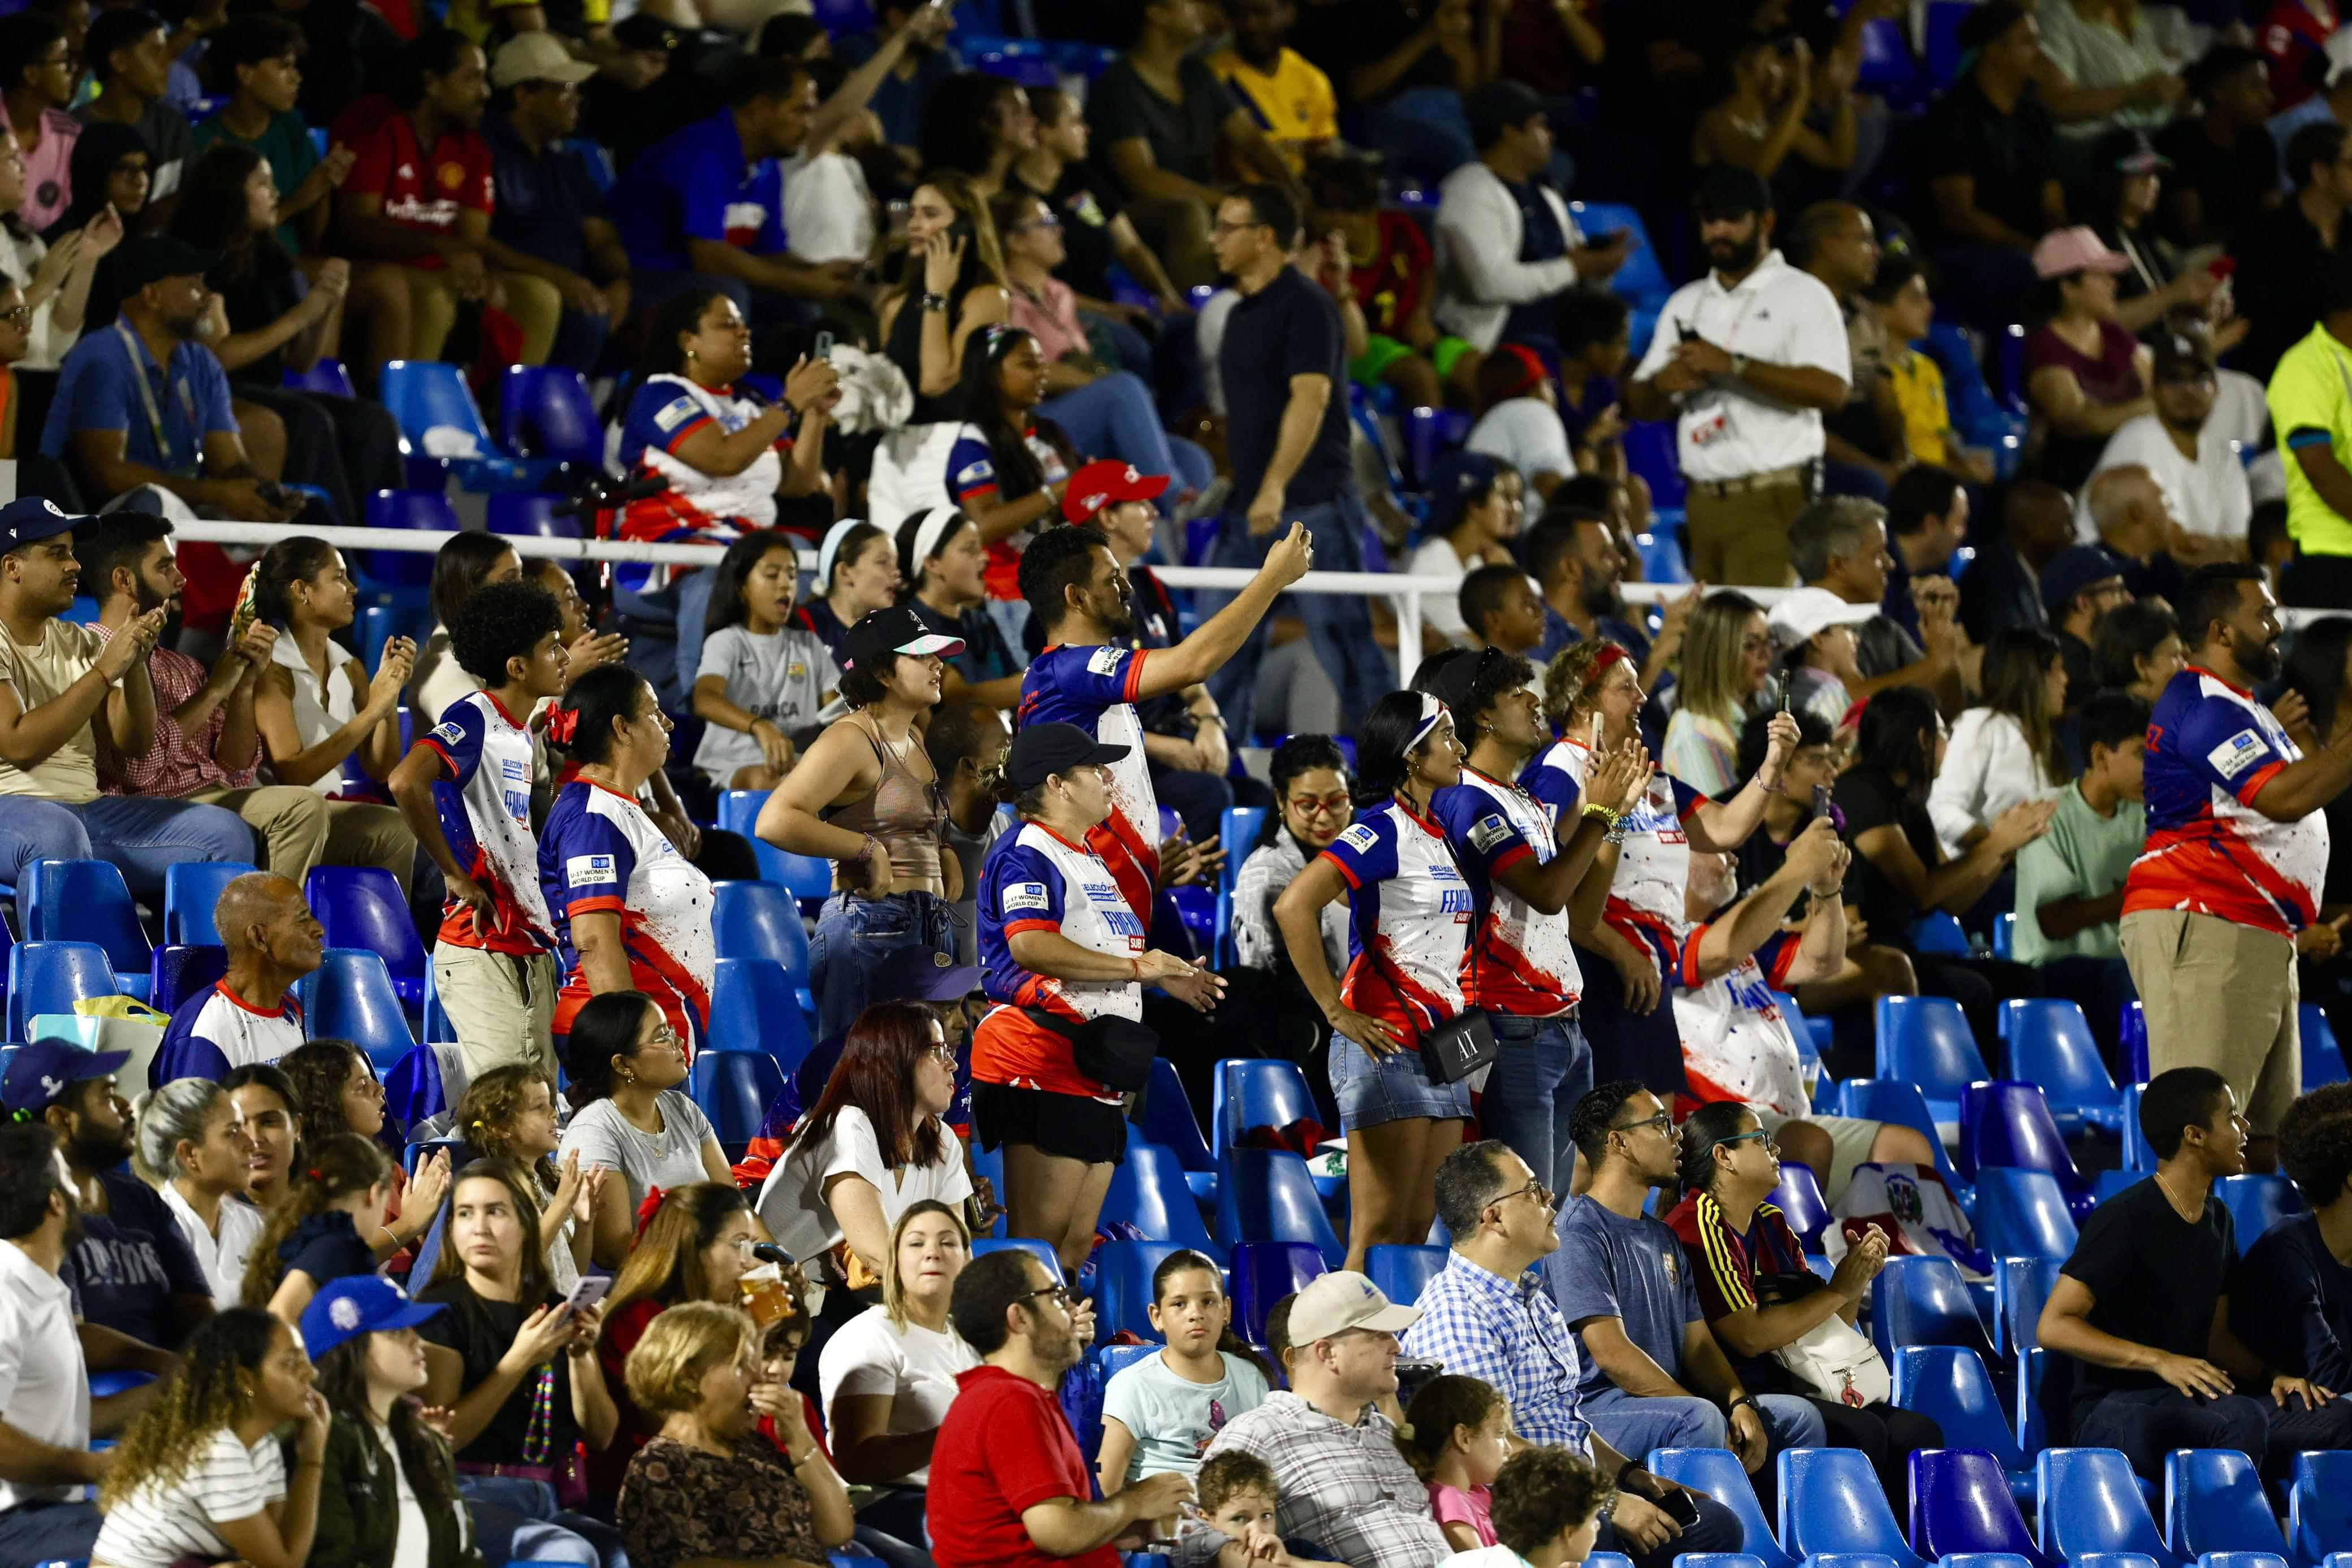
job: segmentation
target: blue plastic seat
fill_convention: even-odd
[[[782,1073],[793,1073],[814,1046],[791,977],[781,963],[764,956],[721,957],[716,962],[710,997],[709,1040],[727,1042],[730,1049],[759,1049],[772,1057]]]
[[[561,497],[514,492],[501,492],[488,497],[485,520],[490,532],[511,537],[576,539],[583,537],[579,517],[556,514],[555,508],[563,503]]]
[[[300,982],[296,990],[303,1008],[306,1037],[350,1040],[373,1059],[383,1058],[378,1071],[384,1071],[415,1044],[392,977],[381,954],[373,949],[327,948],[320,969]]]
[[[2156,1568],[2179,1568],[2179,1561],[2161,1537],[2126,1456],[2112,1448],[2046,1448],[2036,1457],[2038,1541],[2045,1555],[2078,1568],[2086,1553],[2134,1552],[2151,1559]]]
[[[2123,1096],[2108,1071],[2079,1007],[2071,1001],[2018,998],[2004,1003],[1998,1017],[2012,1077],[2041,1085],[2061,1133],[2071,1136],[2090,1126],[2113,1134],[2121,1131]]]
[[[289,389],[355,399],[358,395],[346,366],[338,359],[320,358],[306,371],[298,371],[289,365],[284,370],[282,384]]]
[[[1925,1097],[1916,1084],[1885,1078],[1851,1079],[1839,1086],[1838,1113],[1844,1116],[1891,1123],[1911,1128],[1924,1135],[1934,1153],[1937,1169],[1966,1206],[1969,1200],[1968,1186],[1952,1163]]]
[[[2056,1282],[2061,1262],[2051,1258],[1996,1258],[1994,1269],[1995,1301],[1994,1348],[2003,1356],[2015,1357],[2021,1351],[2038,1345],[2038,1319]]]
[[[2066,1446],[2072,1437],[2072,1391],[2077,1363],[2037,1346],[2023,1350],[2017,1359],[2013,1399],[2017,1415],[2016,1428],[2020,1448],[2028,1455],[2037,1455],[2045,1448]],[[2036,1496],[2046,1496],[2037,1474]]]
[[[2242,1256],[2269,1228],[2281,1220],[2305,1212],[2306,1206],[2299,1190],[2286,1176],[2275,1175],[2246,1174],[2219,1179],[2214,1193],[2231,1211],[2238,1250]]]
[[[1950,1450],[1976,1450],[2000,1472],[2010,1499],[2032,1500],[2035,1482],[2029,1458],[2021,1451],[1984,1362],[1969,1350],[1948,1345],[1904,1345],[1893,1359],[1895,1405],[1936,1420]],[[2021,1545],[1985,1536],[1922,1535],[1922,1507],[1931,1494],[1924,1490],[1915,1454],[1912,1481],[1912,1541],[1923,1555],[1938,1557],[1958,1551],[2020,1551],[2037,1557],[2021,1519],[2015,1524]],[[1933,1517],[1948,1522],[1954,1518],[1948,1508]]]
[[[1266,809],[1255,807],[1232,807],[1222,812],[1219,841],[1227,853],[1221,873],[1221,886],[1229,891],[1235,883],[1240,865],[1251,852],[1266,815]]]
[[[1240,1242],[1232,1249],[1232,1285],[1234,1325],[1244,1338],[1254,1343],[1265,1343],[1267,1313],[1275,1303],[1308,1285],[1334,1267],[1316,1244],[1300,1242]]]
[[[1886,1556],[1899,1568],[1923,1568],[1918,1556],[1909,1548],[1866,1456],[1857,1449],[1790,1449],[1779,1454],[1780,1538],[1789,1552],[1809,1562],[1822,1553],[1871,1552]]]
[[[1910,1345],[1958,1346],[1966,1349],[1990,1365],[1993,1358],[1990,1342],[1960,1268],[1950,1258],[1937,1256],[1891,1256],[1871,1285],[1871,1332],[1883,1357],[1892,1366],[1896,1350]]]
[[[2079,1220],[2093,1206],[2090,1186],[2074,1163],[2038,1084],[2011,1080],[1975,1082],[1963,1089],[1960,1103],[1959,1164],[1964,1176],[1979,1180],[1984,1170],[1994,1167],[2046,1171],[2055,1179]]]
[[[993,1151],[983,1150],[976,1138],[968,1144],[968,1153],[973,1176],[987,1179],[1001,1203],[1006,1189],[1003,1165],[1003,1150],[1002,1146]],[[985,1235],[1002,1239],[1007,1228],[1006,1217],[1000,1212]]]
[[[548,459],[602,468],[604,446],[604,431],[587,384],[578,371],[564,367],[513,365],[505,371],[499,402],[501,444],[519,456]]]
[[[19,910],[24,919],[26,942],[83,942],[96,944],[107,953],[121,993],[145,1000],[152,950],[121,870],[108,861],[42,859],[28,866],[19,883]]]
[[[1058,1282],[1064,1279],[1058,1259],[1050,1246],[1041,1239],[1028,1238],[975,1239],[971,1249],[975,1257],[1000,1250],[1017,1249],[1028,1251],[1046,1265],[1050,1276]]]
[[[395,1126],[405,1128],[449,1110],[451,1104],[440,1066],[439,1053],[429,1044],[420,1044],[404,1053],[383,1078],[386,1115]]]
[[[1629,468],[1644,479],[1653,491],[1654,510],[1683,511],[1688,494],[1676,455],[1676,421],[1628,421],[1622,442]],[[1651,536],[1672,538],[1672,531],[1654,526]],[[1645,549],[1645,568],[1651,564]]]
[[[2304,1003],[2299,1006],[2298,1029],[2302,1050],[2302,1087],[2305,1092],[2326,1084],[2346,1081],[2352,1073],[2347,1073],[2346,1060],[2323,1008],[2315,1003]]]
[[[2201,1554],[2198,1560],[2198,1568],[2291,1568],[2286,1560],[2281,1553],[2247,1551],[2218,1551]]]
[[[1879,1078],[1908,1082],[1919,1087],[1937,1122],[1957,1121],[1958,1100],[1968,1084],[1992,1077],[1958,1002],[1939,997],[1891,996],[1879,998],[1876,1007],[1876,1067]]]
[[[439,489],[382,489],[370,492],[362,502],[366,528],[447,533],[460,530],[461,523],[452,504]],[[435,556],[428,551],[383,549],[359,551],[352,563],[363,585],[375,591],[406,594],[411,598],[428,584]]]
[[[1921,68],[1913,57],[1899,23],[1891,18],[1876,17],[1864,23],[1860,37],[1862,57],[1855,82],[1859,88],[1877,93],[1892,103],[1910,102],[1920,95]]]
[[[2316,1565],[2336,1552],[2352,1552],[2352,1451],[2305,1451],[2297,1456],[2289,1499],[2289,1537],[2294,1561]]]
[[[732,1155],[760,1134],[768,1113],[784,1089],[784,1074],[774,1059],[762,1050],[706,1049],[694,1059],[690,1078],[692,1098],[711,1122],[719,1144]]]
[[[19,942],[8,950],[7,1039],[20,1042],[31,1039],[29,1019],[42,1013],[73,1013],[75,1001],[121,994],[116,974],[102,948],[93,942]]]
[[[438,622],[428,602],[397,602],[363,605],[356,627],[357,652],[371,678],[380,667],[383,653],[388,640],[395,636],[406,636],[423,646]],[[398,552],[369,552],[386,556]]]
[[[1365,1269],[1367,1275],[1391,1301],[1408,1305],[1416,1301],[1425,1285],[1445,1267],[1449,1249],[1438,1246],[1384,1244],[1367,1249]]]
[[[1780,1547],[1760,1507],[1748,1475],[1738,1458],[1728,1450],[1709,1448],[1654,1448],[1646,1457],[1645,1467],[1655,1475],[1707,1494],[1735,1515],[1742,1528],[1741,1549],[1769,1568],[1794,1568],[1795,1560]]]
[[[1781,1179],[1768,1200],[1777,1206],[1808,1253],[1822,1252],[1822,1235],[1832,1218],[1813,1170],[1801,1161],[1785,1160],[1781,1166]]]
[[[1674,1568],[1762,1568],[1761,1560],[1748,1552],[1685,1552],[1675,1556]]]
[[[1338,1267],[1345,1256],[1303,1158],[1287,1151],[1236,1148],[1226,1151],[1218,1197],[1218,1235],[1230,1248],[1243,1242],[1286,1241],[1309,1243],[1319,1249],[1331,1267]]]
[[[1954,1552],[1938,1559],[1936,1568],[2040,1568],[2040,1558],[2013,1552]]]
[[[2165,1470],[2167,1543],[2183,1559],[2200,1558],[2209,1552],[2263,1552],[2284,1554],[2286,1547],[2253,1461],[2245,1453],[2226,1449],[2181,1448],[2167,1454]]]
[[[766,957],[779,964],[797,986],[805,984],[809,975],[807,936],[797,907],[788,890],[773,883],[729,880],[714,883],[713,934],[719,957]]]
[[[789,852],[760,838],[755,831],[756,821],[772,790],[726,790],[719,793],[718,826],[742,835],[751,842],[761,870],[762,880],[782,885],[803,904],[820,904],[831,894],[832,863],[817,858]]]
[[[1095,1251],[1097,1331],[1098,1339],[1124,1332],[1155,1342],[1162,1337],[1150,1321],[1148,1310],[1153,1302],[1152,1275],[1168,1255],[1185,1249],[1175,1242],[1116,1240],[1104,1243]]]
[[[542,460],[519,460],[505,451],[492,436],[458,366],[436,361],[394,360],[387,362],[380,373],[378,400],[398,423],[412,478],[422,478],[435,467],[446,467],[467,492],[538,488],[557,465]],[[436,427],[455,430],[473,437],[478,457],[434,460],[427,454],[425,433]]]
[[[1629,306],[1629,331],[1632,341],[1647,344],[1655,330],[1657,319],[1674,288],[1639,211],[1631,205],[1592,202],[1571,202],[1570,210],[1578,228],[1588,236],[1618,232],[1630,233],[1633,242],[1621,267],[1608,279],[1608,288]]]
[[[1097,1376],[1106,1386],[1111,1378],[1136,1363],[1157,1354],[1162,1347],[1156,1343],[1139,1344],[1103,1344],[1095,1351]],[[856,1568],[871,1568],[871,1559],[850,1559]]]
[[[327,946],[370,949],[383,957],[397,994],[407,1008],[422,1009],[426,955],[396,880],[381,867],[324,866],[313,868],[305,882],[305,898],[324,929]]]
[[[1139,1124],[1147,1139],[1172,1152],[1184,1171],[1186,1181],[1196,1199],[1213,1200],[1217,1166],[1175,1064],[1163,1056],[1152,1059],[1149,1086],[1140,1108]]]
[[[1996,1453],[1977,1449],[1948,1428],[1944,1436],[1952,1448],[1914,1451],[1909,1461],[1911,1503],[1910,1539],[1916,1552],[1932,1560],[1960,1553],[1999,1552],[2024,1557],[2039,1567],[2042,1557],[2018,1506],[2018,1478]],[[2029,1470],[2022,1475],[2024,1498],[2032,1498],[2032,1477]]]
[[[1304,1073],[1296,1062],[1285,1060],[1232,1058],[1219,1062],[1214,1081],[1212,1126],[1213,1152],[1221,1162],[1234,1151],[1246,1131],[1262,1126],[1280,1127],[1318,1114]]]
[[[1132,1224],[1154,1240],[1193,1248],[1223,1263],[1227,1251],[1210,1237],[1180,1164],[1170,1151],[1157,1145],[1130,1139],[1125,1160],[1114,1168],[1099,1216],[1102,1221],[1120,1220]]]
[[[164,883],[164,942],[173,945],[194,946],[219,945],[222,941],[215,921],[215,911],[222,890],[237,876],[257,871],[256,865],[227,862],[184,862],[166,868]]]
[[[2063,1260],[2072,1254],[2078,1230],[2056,1180],[2046,1172],[1995,1167],[1979,1173],[1974,1218],[1979,1242],[1994,1257],[2039,1257]]]
[[[189,998],[224,977],[226,965],[226,947],[218,946],[168,945],[155,948],[151,960],[147,999],[151,1005],[164,1012],[173,1012]]]

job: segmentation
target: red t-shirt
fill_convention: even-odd
[[[354,143],[355,162],[341,188],[344,192],[381,196],[383,216],[402,225],[438,234],[454,233],[463,210],[489,214],[495,206],[490,153],[484,137],[474,131],[446,132],[436,141],[428,157],[421,152],[413,122],[404,113],[389,114]],[[412,259],[409,265],[431,270],[444,267],[441,256],[430,255]]]
[[[586,1468],[591,1491],[598,1497],[617,1498],[629,1461],[659,1430],[659,1419],[648,1419],[627,1393],[625,1373],[627,1356],[667,1304],[646,1297],[629,1303],[606,1321],[597,1351],[603,1375],[620,1417],[614,1439],[604,1450],[586,1449]]]
[[[1427,288],[1433,264],[1432,246],[1414,219],[1401,212],[1384,211],[1378,215],[1380,250],[1370,263],[1350,269],[1350,284],[1363,310],[1369,332],[1402,339],[1403,324],[1414,315]]]
[[[1055,1393],[1002,1368],[984,1364],[958,1375],[959,1391],[939,1429],[929,1467],[927,1509],[933,1558],[940,1568],[1119,1568],[1121,1554],[1108,1543],[1072,1558],[1050,1558],[1031,1541],[1021,1519],[1025,1509],[1055,1498],[1092,1499],[1095,1491],[1083,1457]]]

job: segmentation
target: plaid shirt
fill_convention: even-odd
[[[1456,1250],[1414,1303],[1424,1315],[1402,1337],[1404,1353],[1411,1357],[1441,1361],[1447,1373],[1481,1378],[1507,1396],[1517,1435],[1533,1444],[1561,1447],[1590,1460],[1591,1427],[1580,1412],[1580,1362],[1575,1340],[1540,1270],[1533,1268],[1513,1281],[1486,1270]]]
[[[214,758],[226,723],[226,700],[217,705],[194,737],[182,730],[173,714],[204,688],[210,674],[196,659],[158,645],[148,654],[148,670],[154,691],[156,712],[154,743],[143,756],[126,758],[113,746],[103,723],[96,724],[100,783],[109,794],[178,799],[207,787],[244,789],[257,781],[254,768],[230,773]],[[110,642],[114,629],[99,623],[92,629]]]
[[[1370,1405],[1352,1427],[1341,1422],[1286,1389],[1271,1394],[1260,1406],[1228,1421],[1202,1453],[1203,1460],[1232,1450],[1254,1455],[1271,1467],[1279,1489],[1276,1523],[1283,1537],[1310,1539],[1350,1568],[1430,1568],[1453,1553],[1433,1515],[1426,1488],[1394,1448],[1394,1425]],[[1213,1558],[1227,1539],[1213,1528],[1198,1528],[1185,1532],[1175,1552],[1178,1563],[1196,1568]]]

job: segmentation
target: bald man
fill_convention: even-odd
[[[181,1078],[224,1079],[236,1066],[274,1062],[305,1040],[300,1009],[291,991],[297,982],[321,966],[324,930],[306,904],[300,885],[287,877],[255,872],[229,882],[215,905],[215,918],[227,953],[226,974],[213,987],[188,998],[173,1015],[150,1069],[151,1088]]]
[[[2185,573],[2168,552],[2176,524],[2168,497],[2154,475],[2143,465],[2126,464],[2101,470],[2084,486],[2083,507],[2105,548],[2126,561],[2125,582],[2135,597],[2160,597],[2176,605],[2181,603],[2186,583]],[[2070,708],[2091,694],[2069,695]]]

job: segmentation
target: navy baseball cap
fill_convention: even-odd
[[[0,1109],[21,1120],[36,1119],[76,1083],[116,1074],[129,1061],[130,1051],[91,1051],[69,1041],[44,1039],[16,1047],[4,1076],[0,1076]]]
[[[906,947],[880,965],[871,992],[874,996],[937,1002],[958,1001],[981,989],[982,971],[976,965],[957,965],[949,955],[920,947]]]
[[[47,498],[29,496],[20,497],[0,507],[0,554],[68,532],[89,518],[67,513]]]
[[[359,1334],[415,1327],[446,1312],[445,1303],[424,1304],[413,1301],[400,1286],[373,1274],[350,1276],[331,1281],[321,1288],[303,1313],[300,1323],[304,1346],[314,1360]]]
[[[1013,738],[1005,768],[1007,776],[1015,788],[1027,790],[1044,783],[1049,776],[1067,772],[1081,766],[1101,766],[1116,762],[1129,756],[1129,746],[1102,743],[1076,725],[1056,721],[1024,726]]]
[[[2123,576],[2123,564],[2102,545],[2074,545],[2059,552],[2042,570],[2040,583],[2044,610],[2055,617],[2075,596],[2095,584]]]

